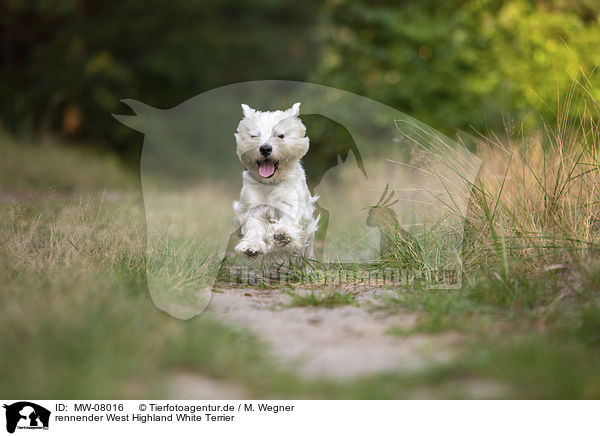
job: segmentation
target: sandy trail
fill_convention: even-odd
[[[249,330],[269,346],[271,353],[280,364],[306,378],[324,378],[346,381],[385,372],[408,373],[420,371],[432,366],[449,362],[458,357],[462,336],[458,333],[394,335],[389,333],[389,329],[395,327],[410,329],[417,321],[417,314],[408,312],[394,313],[375,309],[374,303],[383,292],[391,292],[378,289],[364,289],[357,294],[358,306],[320,307],[290,307],[291,297],[278,290],[248,289],[225,289],[214,294],[205,314],[215,317],[228,324]],[[170,397],[176,399],[243,399],[251,397],[242,387],[223,380],[215,380],[193,373],[176,374],[170,384]],[[407,398],[453,398],[457,396],[468,398],[509,398],[510,392],[507,387],[489,380],[461,379],[436,387],[424,386],[407,393]],[[310,291],[295,290],[299,294]]]
[[[459,339],[457,334],[397,336],[387,333],[391,327],[410,328],[416,323],[416,314],[394,314],[373,310],[372,303],[381,292],[390,292],[374,289],[367,289],[359,293],[358,306],[347,305],[332,308],[318,307],[290,307],[291,297],[276,290],[248,289],[223,289],[221,293],[214,293],[207,311],[228,324],[236,325],[250,330],[269,345],[275,357],[287,366],[291,366],[305,377],[322,377],[338,379],[347,379],[389,371],[407,371],[420,370],[429,365],[446,362],[455,355],[456,343]],[[296,290],[300,294],[306,291]]]

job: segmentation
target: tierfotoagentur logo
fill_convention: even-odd
[[[147,227],[146,274],[150,294],[156,306],[179,319],[188,319],[201,313],[209,302],[214,284],[237,285],[268,283],[330,284],[337,285],[354,284],[412,286],[427,289],[447,289],[461,287],[464,227],[475,178],[482,162],[463,146],[421,122],[384,104],[343,90],[305,82],[268,80],[234,84],[208,91],[165,111],[131,100],[122,100],[136,115],[114,115],[120,122],[145,134],[140,167]]]
[[[51,412],[45,408],[32,402],[22,401],[8,405],[4,405],[6,417],[6,430],[10,433],[14,433],[16,429],[24,429],[29,430],[42,429],[47,430],[49,426],[49,421]]]

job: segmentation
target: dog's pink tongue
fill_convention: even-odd
[[[273,175],[275,171],[275,167],[273,162],[269,160],[264,160],[266,161],[261,162],[259,166],[259,174],[263,177],[269,177]]]

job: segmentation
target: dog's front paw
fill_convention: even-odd
[[[263,252],[251,249],[247,249],[244,253],[247,257],[252,258],[256,257],[262,253]]]
[[[263,241],[258,242],[254,242],[242,240],[235,248],[236,253],[244,255],[249,258],[254,258],[260,255],[265,253],[267,248]]]
[[[285,233],[281,232],[278,232],[274,233],[273,238],[276,244],[281,247],[285,247],[285,246],[289,245],[292,240],[290,236]]]

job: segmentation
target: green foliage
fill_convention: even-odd
[[[572,79],[583,80],[583,74],[590,76],[600,61],[600,29],[598,21],[600,6],[592,1],[484,0],[431,0],[403,2],[400,6],[389,3],[350,0],[329,3],[328,16],[323,25],[326,43],[320,68],[312,77],[318,81],[357,92],[398,108],[438,128],[473,126],[479,128],[499,126],[505,113],[520,117],[532,111],[535,115],[526,122],[534,125],[541,117],[556,120],[554,111]],[[591,79],[598,85],[600,78],[592,75]]]
[[[0,33],[3,37],[0,77],[0,117],[6,128],[57,131],[72,137],[86,137],[107,142],[111,147],[131,149],[132,132],[114,120],[110,114],[126,111],[119,103],[119,99],[132,98],[160,108],[173,106],[204,91],[239,81],[263,79],[303,79],[314,55],[311,33],[315,1],[299,2],[288,5],[270,0],[259,1],[181,0],[168,1],[158,0],[90,1],[72,0],[25,2],[11,0],[0,5]]]
[[[75,138],[92,138],[124,153],[135,152],[140,142],[129,129],[116,123],[109,114],[124,111],[118,100],[131,97],[165,109],[204,91],[239,81],[269,79],[308,80],[349,90],[389,104],[441,129],[495,126],[501,124],[503,112],[520,118],[529,113],[536,114],[525,121],[534,126],[541,116],[553,119],[552,113],[572,79],[584,81],[583,73],[597,85],[599,80],[593,71],[600,61],[599,5],[594,0],[451,0],[404,1],[400,3],[353,0],[330,1],[324,4],[315,0],[287,4],[273,1],[159,0],[24,2],[12,0],[1,5],[3,46],[0,73],[0,120],[10,130],[58,131]]]
[[[308,80],[357,92],[398,108],[438,128],[498,126],[504,112],[519,117],[533,112],[528,124],[535,124],[539,117],[552,118],[552,112],[570,81],[588,75],[596,85],[600,79],[592,73],[600,60],[599,5],[594,0],[451,0],[404,1],[400,3],[353,0],[331,1],[323,4],[314,0],[287,4],[273,1],[159,0],[24,2],[12,0],[1,5],[3,45],[0,73],[0,119],[10,130],[59,131],[71,137],[98,139],[123,153],[136,151],[133,132],[115,122],[109,114],[124,111],[118,100],[131,97],[162,108],[173,106],[203,91],[239,81],[267,79]]]

